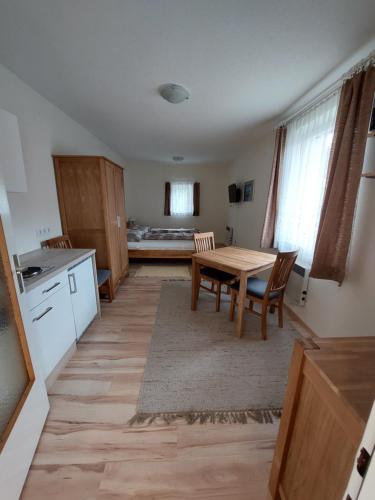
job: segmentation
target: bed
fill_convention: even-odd
[[[128,250],[129,258],[162,259],[191,259],[192,254],[195,253],[193,236],[195,232],[200,232],[195,228],[180,228],[176,229],[166,228],[153,228],[146,226],[134,225],[128,229]]]

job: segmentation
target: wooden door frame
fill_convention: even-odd
[[[27,398],[35,381],[35,375],[30,354],[25,332],[16,290],[13,278],[13,275],[9,257],[1,215],[0,216],[0,257],[2,260],[4,269],[5,281],[9,296],[10,301],[14,314],[15,323],[26,368],[26,370],[29,380],[13,413],[6,426],[4,431],[0,436],[0,452],[2,451],[22,409]]]

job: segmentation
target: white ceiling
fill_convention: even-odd
[[[259,125],[281,113],[336,65],[340,63],[373,35],[375,30],[375,0],[0,0],[0,61],[43,95],[128,159],[149,159],[169,162],[173,155],[184,155],[186,162],[210,162],[231,160],[235,157]],[[191,91],[191,100],[174,106],[158,97],[158,87],[167,81],[185,85]]]

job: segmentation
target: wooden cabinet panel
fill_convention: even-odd
[[[65,159],[59,160],[56,179],[58,184],[59,198],[61,209],[61,216],[64,229],[69,227],[69,230],[104,230],[103,196],[101,187],[99,163],[94,159]]]
[[[328,405],[323,404],[318,391],[308,379],[304,378],[302,386],[299,404],[294,425],[293,435],[287,458],[285,470],[281,482],[282,491],[288,500],[302,500],[300,498],[326,500],[341,500],[350,474],[356,449]]]
[[[122,276],[128,272],[128,257],[127,238],[127,234],[125,204],[124,181],[123,170],[117,167],[114,172],[115,176],[116,203],[118,219],[118,235],[120,251],[120,256],[121,270]]]
[[[122,278],[126,274],[128,266],[126,230],[126,220],[122,168],[103,157],[69,156],[54,156],[56,179],[63,232],[69,236],[74,248],[96,248],[96,261],[98,268],[111,269],[113,287],[115,291]]]
[[[374,398],[375,390],[375,338],[315,339],[307,345],[297,342],[294,348],[280,425],[271,472],[269,485],[272,498],[276,500],[342,500],[353,466],[357,449],[361,440]]]
[[[119,243],[118,234],[117,206],[116,201],[115,172],[116,167],[108,162],[105,162],[105,171],[107,195],[108,217],[109,244],[111,252],[111,259],[112,271],[114,286],[117,287],[121,277],[120,247]]]

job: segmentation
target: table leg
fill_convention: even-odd
[[[245,305],[247,286],[247,272],[241,272],[240,279],[240,285],[238,295],[238,309],[236,327],[236,335],[240,338],[243,332],[243,322]]]
[[[195,258],[193,256],[192,261],[192,289],[191,306],[191,310],[195,311],[197,308],[197,302],[200,284],[200,265],[197,263]]]

